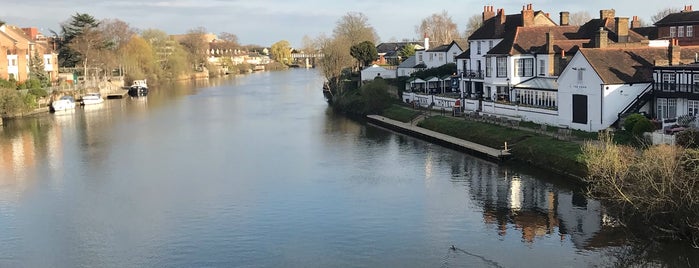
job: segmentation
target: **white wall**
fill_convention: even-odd
[[[388,70],[384,68],[377,66],[373,66],[365,69],[361,71],[361,79],[362,81],[373,80],[378,76],[382,77],[383,78],[396,78],[396,71],[398,70]]]
[[[11,74],[13,74],[16,80],[18,78],[19,74],[19,67],[18,56],[16,55],[7,55],[8,65],[8,75]],[[12,65],[12,61],[14,60],[14,65]]]
[[[558,124],[570,127],[570,128],[588,131],[595,131],[605,129],[610,125],[602,125],[605,123],[601,119],[601,102],[602,95],[601,90],[603,82],[586,59],[581,53],[577,53],[558,78],[559,89],[558,90],[558,105],[559,119]],[[586,95],[588,99],[588,124],[576,124],[572,122],[573,110],[573,106],[572,99],[574,94]],[[578,81],[578,70],[583,68],[583,82]]]
[[[53,55],[51,54],[44,54],[43,57],[44,70],[48,72],[53,71],[54,69],[54,62],[52,61]]]

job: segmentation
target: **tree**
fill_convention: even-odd
[[[237,47],[238,45],[239,47],[238,39],[237,35],[231,33],[225,32],[221,32],[218,37],[221,40]]]
[[[105,46],[106,50],[102,51],[100,61],[105,65],[105,69],[110,71],[116,69],[124,60],[125,55],[123,50],[126,45],[136,33],[136,30],[127,23],[118,19],[105,19],[100,22],[98,27],[102,33],[105,40]]]
[[[364,41],[370,41],[374,43],[378,42],[378,37],[373,27],[368,22],[368,18],[363,13],[355,12],[349,12],[339,19],[334,30],[333,29],[334,38],[339,38],[344,40],[348,43],[348,47],[354,45],[358,44]]]
[[[342,89],[340,86],[342,71],[346,68],[352,65],[352,59],[346,48],[346,44],[343,40],[334,38],[329,38],[321,35],[318,39],[317,43],[319,44],[323,56],[318,61],[318,62],[323,74],[330,85],[330,88],[337,94],[342,94]]]
[[[571,14],[570,13],[569,20],[569,25],[573,25],[577,26],[579,25],[583,25],[589,21],[591,20],[591,18],[590,14],[586,11],[579,11]]]
[[[33,55],[30,59],[29,63],[30,67],[30,79],[35,79],[39,81],[42,87],[49,85],[49,79],[45,70],[44,62],[42,58],[37,51],[33,51]]]
[[[152,46],[144,38],[137,36],[133,36],[124,46],[123,50],[125,55],[123,63],[126,65],[127,75],[131,80],[142,79],[148,74],[158,74],[158,63],[156,57],[156,53],[154,53]]]
[[[317,45],[313,39],[309,36],[308,35],[304,35],[302,39],[302,41],[301,50],[306,53],[313,53],[317,51],[318,50]]]
[[[481,15],[475,14],[477,15],[473,15],[468,19],[465,31],[464,32],[464,37],[466,38],[470,37],[473,33],[483,25],[483,23]]]
[[[666,8],[659,11],[653,15],[651,16],[651,20],[653,23],[654,24],[664,18],[668,15],[670,14],[679,12],[680,10],[676,8]]]
[[[100,31],[93,27],[94,28],[87,28],[83,29],[82,33],[73,38],[68,45],[69,48],[74,51],[80,55],[80,62],[83,68],[85,77],[89,76],[88,75],[88,67],[94,65],[95,65],[95,57],[99,54],[101,50],[105,48],[105,44],[104,39]]]
[[[287,65],[291,63],[291,49],[290,44],[287,40],[282,40],[275,43],[271,46],[270,52],[273,60]]]
[[[350,50],[350,55],[354,58],[360,63],[361,67],[370,65],[374,61],[378,58],[378,54],[375,45],[370,41],[365,41],[351,47]]]
[[[403,58],[407,58],[412,56],[415,55],[415,46],[412,44],[408,44],[404,46],[403,46],[399,52],[399,56]]]
[[[205,37],[206,33],[206,29],[202,27],[198,27],[190,30],[188,32],[182,40],[180,40],[180,43],[185,49],[189,54],[190,64],[196,67],[201,67],[207,62],[206,58],[206,54],[209,48],[209,46]]]
[[[420,25],[416,27],[416,33],[420,36],[425,35],[439,44],[446,44],[450,43],[454,40],[460,38],[457,25],[453,22],[451,17],[445,9],[440,13],[435,13],[428,17],[423,19]]]
[[[61,36],[52,31],[57,40],[56,43],[59,53],[58,57],[59,61],[59,66],[64,67],[74,67],[78,62],[82,61],[80,54],[70,48],[70,45],[74,38],[80,35],[87,30],[95,28],[99,26],[99,24],[95,18],[88,14],[82,13],[77,13],[72,16],[70,20],[61,24]]]

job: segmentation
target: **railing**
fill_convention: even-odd
[[[642,106],[642,105],[638,104],[642,101],[647,101],[652,91],[650,90],[653,88],[653,84],[652,84],[647,87],[632,101],[625,107],[624,107],[618,115],[617,122],[615,122],[615,123],[619,122],[622,116],[627,113],[634,107],[637,105]]]
[[[688,84],[668,83],[655,83],[653,87],[654,90],[658,92],[677,93],[692,93],[699,94],[699,85],[695,84]]]
[[[464,80],[471,79],[484,79],[484,72],[480,70],[464,70],[461,74],[461,75]]]

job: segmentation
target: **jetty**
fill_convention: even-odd
[[[104,95],[107,99],[121,99],[128,95],[128,90],[118,88],[116,89],[107,91]]]
[[[420,138],[443,145],[450,148],[482,156],[494,160],[500,161],[508,159],[511,157],[510,151],[506,149],[497,149],[461,139],[406,123],[405,123],[378,115],[368,115],[367,119],[369,123],[390,129],[398,132],[403,133]]]

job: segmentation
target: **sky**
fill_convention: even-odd
[[[296,47],[300,47],[304,35],[314,38],[322,34],[331,35],[338,20],[349,12],[360,12],[366,15],[379,36],[382,42],[422,38],[414,31],[422,19],[446,10],[461,32],[465,30],[468,18],[482,13],[484,5],[492,5],[495,9],[504,8],[506,14],[519,13],[524,5],[531,3],[534,9],[550,13],[553,20],[558,23],[559,11],[588,12],[592,18],[599,17],[599,9],[616,9],[616,16],[629,17],[638,16],[647,23],[651,23],[651,16],[661,10],[667,8],[681,9],[686,5],[691,5],[694,0],[558,0],[514,1],[510,0],[490,1],[460,0],[362,0],[344,1],[320,0],[131,0],[0,0],[0,19],[8,24],[23,27],[36,27],[46,35],[51,35],[50,29],[60,33],[60,24],[67,21],[76,13],[86,13],[98,19],[119,19],[138,29],[159,29],[171,34],[182,34],[194,28],[202,27],[214,34],[225,32],[236,34],[240,43],[267,46],[281,40],[286,40]],[[693,10],[699,10],[699,5]]]

